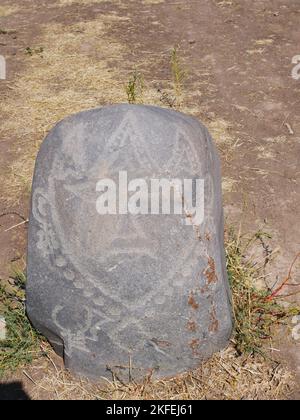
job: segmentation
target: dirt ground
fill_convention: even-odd
[[[285,278],[294,256],[300,251],[299,230],[300,176],[300,81],[292,78],[292,58],[300,53],[300,0],[139,0],[77,0],[0,0],[0,52],[7,60],[7,80],[0,80],[0,183],[0,274],[3,282],[10,277],[13,264],[24,265],[26,244],[26,222],[33,165],[38,147],[47,132],[58,120],[71,113],[105,104],[126,101],[125,85],[135,68],[142,73],[145,85],[142,102],[166,106],[171,93],[170,52],[176,45],[187,73],[184,85],[181,110],[196,116],[208,126],[217,144],[222,161],[225,214],[228,224],[232,223],[244,232],[267,231],[272,237],[264,244],[266,252],[279,250],[268,271],[271,286]],[[294,393],[296,399],[300,394],[300,341],[293,340],[292,331],[276,344],[279,355],[299,378]],[[294,270],[294,282],[300,272],[299,263]]]

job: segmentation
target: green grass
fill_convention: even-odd
[[[293,305],[287,306],[283,305],[280,299],[269,299],[273,291],[266,285],[262,287],[261,282],[265,275],[264,270],[266,259],[260,266],[251,258],[247,258],[252,245],[257,241],[261,244],[268,235],[262,232],[259,232],[249,239],[238,237],[231,228],[227,234],[226,248],[227,260],[227,267],[232,294],[234,319],[235,323],[234,338],[235,347],[239,355],[247,353],[265,355],[265,348],[268,340],[274,337],[275,327],[281,325],[286,324],[291,317],[300,313],[300,308]]]
[[[0,315],[5,319],[6,323],[7,336],[5,340],[0,341],[0,379],[6,374],[13,372],[17,369],[26,365],[32,362],[34,358],[42,354],[40,347],[41,338],[31,325],[26,315],[25,308],[25,289],[26,277],[24,273],[18,270],[14,274],[14,286],[0,286]]]
[[[44,51],[44,47],[40,47],[36,48],[27,47],[25,50],[25,54],[31,56],[35,55],[36,54],[41,56],[42,55]]]
[[[186,77],[186,72],[183,67],[181,60],[179,56],[178,47],[174,47],[171,52],[171,68],[173,83],[175,94],[178,99],[182,96],[184,79],[185,81]]]
[[[142,76],[139,72],[135,70],[131,76],[126,86],[126,92],[128,101],[130,104],[134,104],[140,101],[141,101],[142,96],[144,87],[143,77]]]

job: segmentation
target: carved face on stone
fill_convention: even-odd
[[[172,288],[167,285],[173,278],[175,273],[182,273],[178,281],[184,283],[185,277],[193,274],[189,261],[195,242],[192,232],[193,227],[185,224],[184,215],[99,215],[96,210],[96,202],[97,198],[96,185],[100,179],[110,178],[118,182],[118,171],[126,171],[135,178],[167,177],[184,179],[195,177],[200,157],[183,130],[169,129],[160,159],[155,159],[158,139],[150,132],[142,134],[136,129],[139,125],[134,119],[134,114],[127,112],[119,126],[113,128],[109,139],[100,138],[94,144],[86,143],[85,134],[89,129],[84,125],[77,126],[76,131],[63,139],[62,150],[65,155],[56,157],[51,168],[48,189],[42,192],[36,191],[34,197],[34,207],[38,220],[50,223],[53,230],[52,246],[56,250],[54,264],[65,270],[67,279],[71,280],[82,276],[89,282],[91,287],[100,287],[106,295],[112,292],[121,300],[125,298],[134,305],[150,300],[157,294],[157,299],[162,302],[172,293]],[[120,280],[123,276],[131,279],[125,291],[120,288]],[[164,279],[163,291],[160,286],[162,275]],[[158,223],[160,218],[164,223]]]

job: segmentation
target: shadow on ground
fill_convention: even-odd
[[[11,400],[30,400],[29,396],[26,393],[23,389],[21,382],[11,382],[13,383],[1,384],[0,385],[0,401]]]

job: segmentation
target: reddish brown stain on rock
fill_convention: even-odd
[[[200,289],[200,293],[203,294],[207,293],[208,291],[209,293],[209,288],[207,285],[205,286]]]
[[[199,308],[199,304],[196,301],[192,292],[189,297],[188,304],[195,310],[197,310]]]
[[[196,234],[198,240],[201,241],[202,237],[201,239],[201,235],[200,228],[197,226],[195,226],[195,230]]]
[[[216,283],[218,279],[216,274],[215,263],[214,259],[211,257],[209,257],[208,262],[208,266],[204,273],[204,274],[206,277],[209,285],[213,283]]]
[[[194,339],[189,343],[189,347],[191,348],[194,355],[198,355],[198,351],[200,344],[200,340],[198,339]]]
[[[197,326],[195,322],[196,321],[189,320],[187,324],[187,326],[188,330],[192,332],[196,332],[197,328]]]
[[[217,333],[219,329],[219,322],[216,315],[216,311],[214,305],[210,313],[210,321],[209,332],[213,333]]]

